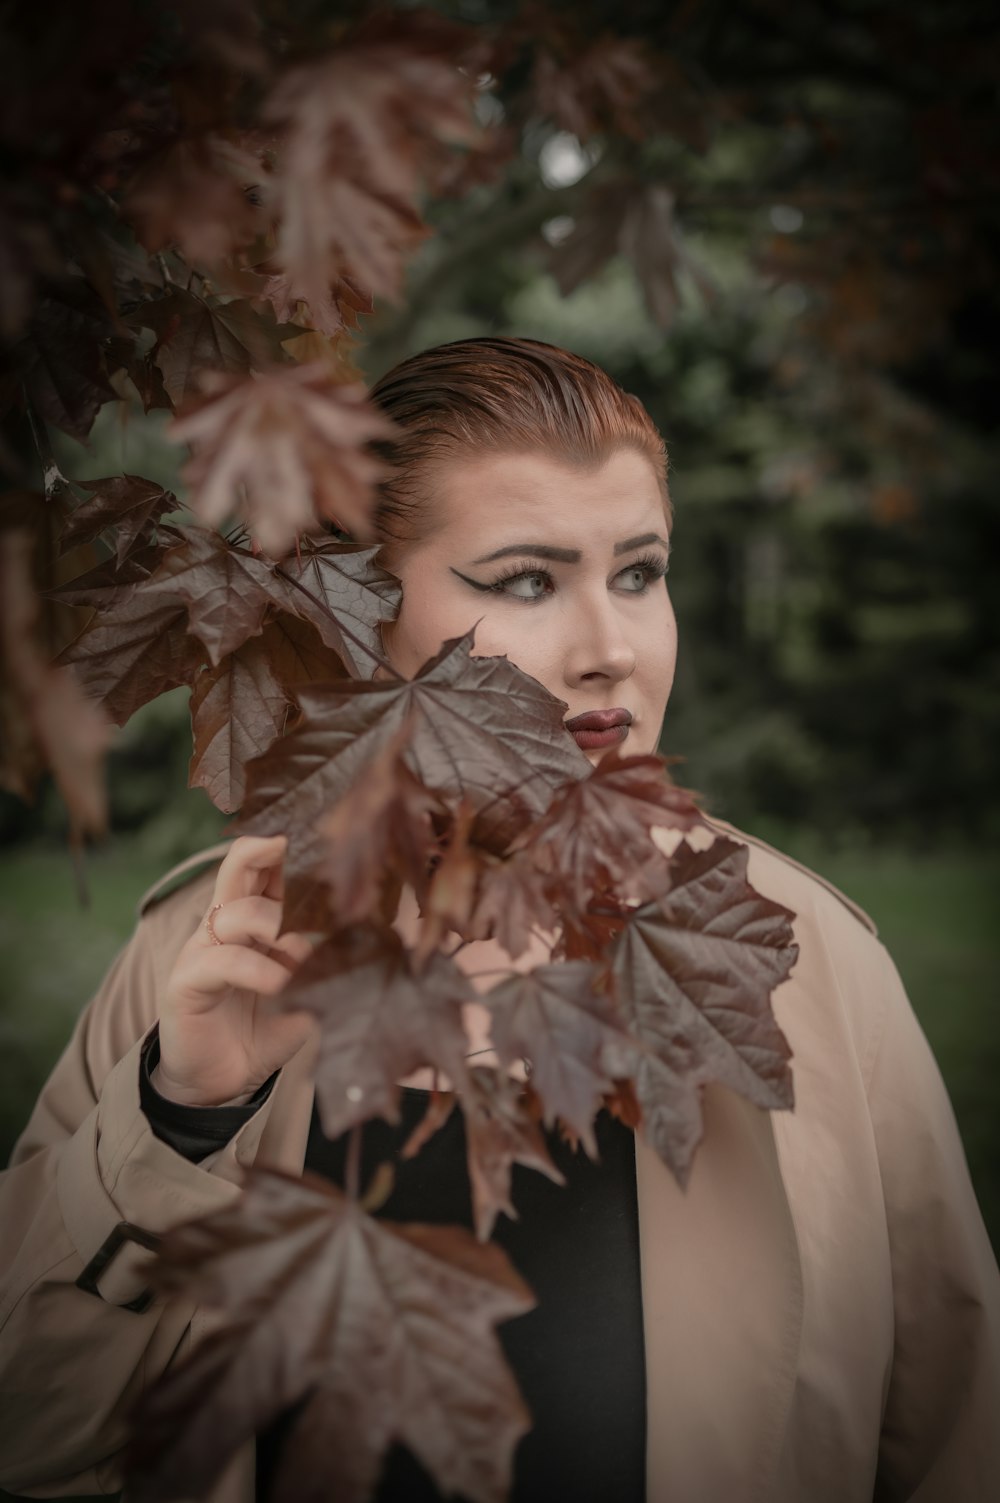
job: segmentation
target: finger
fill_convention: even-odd
[[[197,951],[179,970],[175,977],[180,993],[191,999],[213,997],[219,993],[233,988],[265,996],[274,996],[287,984],[289,976],[287,967],[269,956],[245,946],[225,945],[213,949]]]
[[[268,948],[273,945],[279,933],[282,914],[280,904],[262,896],[234,899],[210,910],[197,934],[200,946],[212,946],[216,941],[221,945],[258,945]]]
[[[295,970],[309,958],[315,947],[314,941],[304,934],[288,932],[271,945],[271,953],[281,964],[286,964],[289,970]]]
[[[264,893],[271,869],[282,864],[287,846],[287,836],[277,835],[270,837],[243,836],[237,838],[221,864],[216,880],[213,903],[228,903],[238,898]]]

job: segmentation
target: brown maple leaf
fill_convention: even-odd
[[[277,579],[269,561],[231,544],[217,533],[203,528],[177,529],[184,541],[164,553],[153,575],[137,587],[136,592],[151,604],[182,602],[187,612],[190,632],[202,643],[213,666],[262,631],[266,614],[276,606],[286,606],[286,589]]]
[[[258,157],[219,134],[174,140],[146,160],[124,192],[121,202],[122,215],[134,225],[138,240],[152,253],[174,244],[189,264],[212,266],[251,242],[263,227],[261,208],[249,191],[267,171]]]
[[[490,1238],[497,1215],[502,1211],[513,1219],[519,1219],[510,1197],[511,1170],[514,1163],[539,1171],[557,1184],[565,1184],[564,1177],[552,1161],[537,1121],[527,1105],[531,1092],[503,1071],[477,1066],[467,1071],[467,1080],[459,1086],[458,1094],[464,1118],[467,1146],[467,1158],[473,1201],[474,1220],[477,1236],[484,1242]]]
[[[209,301],[173,285],[158,299],[141,303],[128,320],[134,325],[152,329],[157,339],[150,356],[161,371],[166,392],[175,406],[198,394],[200,377],[208,371],[240,375],[290,361],[281,342],[303,332],[297,325],[278,324],[271,309],[240,298],[226,303]]]
[[[323,519],[335,521],[360,542],[370,539],[371,489],[385,467],[366,450],[369,441],[389,437],[395,431],[388,419],[371,405],[363,388],[338,385],[325,365],[316,363],[239,378],[215,371],[202,378],[203,398],[172,425],[172,437],[192,445],[193,455],[182,473],[192,488],[189,504],[207,526],[219,526],[229,517],[241,516],[263,550],[274,557],[290,551],[299,534],[317,531]]]
[[[445,1494],[460,1494],[472,1503],[503,1503],[509,1492],[514,1448],[531,1423],[496,1337],[495,1326],[534,1307],[534,1298],[499,1247],[480,1245],[466,1229],[378,1221],[324,1180],[255,1169],[239,1202],[207,1219],[173,1229],[162,1242],[158,1282],[217,1311],[221,1325],[151,1389],[139,1406],[128,1463],[129,1493],[140,1503],[156,1503],[205,1493],[238,1446],[301,1400],[277,1483],[278,1497],[303,1503],[365,1503],[375,1491],[383,1458],[395,1440],[407,1445]]]
[[[533,78],[534,108],[583,141],[606,129],[641,140],[645,132],[644,107],[657,82],[643,46],[635,39],[605,34],[571,56],[556,57],[548,50],[537,51]]]
[[[508,1066],[517,1059],[528,1058],[531,1066],[531,1084],[543,1107],[545,1124],[551,1126],[558,1117],[571,1127],[593,1159],[597,1151],[591,1124],[604,1094],[615,1089],[603,1059],[608,1044],[624,1046],[631,1041],[608,990],[600,967],[580,960],[539,966],[528,972],[514,974],[491,989],[482,999],[491,1011],[490,1037],[502,1064]]]
[[[688,249],[675,215],[673,195],[665,184],[644,182],[628,177],[605,183],[594,189],[582,211],[575,218],[575,229],[551,254],[550,267],[564,296],[596,273],[613,254],[621,254],[632,263],[651,316],[663,330],[670,328],[680,302],[680,278],[689,277],[707,302],[716,295],[711,277]]]
[[[403,593],[398,579],[377,565],[378,546],[367,548],[352,544],[304,539],[297,553],[281,561],[280,577],[291,579],[310,593],[312,601],[293,585],[283,590],[284,607],[308,620],[358,677],[371,679],[374,664],[385,657],[380,628],[381,621],[396,618]]]
[[[614,984],[622,1015],[640,1047],[631,1053],[610,1047],[605,1062],[614,1075],[634,1078],[646,1136],[682,1185],[687,1181],[694,1152],[702,1136],[701,1087],[710,1082],[723,1083],[765,1109],[792,1107],[791,1050],[773,1015],[769,998],[797,961],[798,946],[792,942],[791,911],[756,892],[746,881],[748,847],[719,836],[707,850],[697,851],[683,841],[671,858],[666,895],[635,910],[615,945],[612,962]]]
[[[139,544],[148,542],[158,520],[166,513],[177,509],[178,503],[173,493],[154,482],[129,474],[79,483],[93,495],[74,509],[61,533],[60,542],[64,549],[80,543],[93,541],[107,531],[114,531],[117,563],[119,568]]]
[[[270,302],[279,321],[291,321],[332,337],[345,329],[357,331],[360,327],[360,316],[374,313],[374,301],[370,291],[364,288],[355,277],[345,274],[336,277],[320,295],[314,294],[308,305],[294,290],[288,275],[272,262],[263,262],[254,269],[260,280],[253,295],[265,298]]]
[[[189,787],[202,786],[217,807],[228,814],[239,809],[244,797],[246,763],[263,753],[283,733],[288,719],[298,713],[293,692],[303,684],[335,678],[344,671],[339,659],[320,639],[311,625],[283,612],[265,622],[261,635],[250,638],[214,666],[207,666],[194,680],[190,704],[194,747],[189,769]]]
[[[421,927],[414,953],[415,964],[420,968],[448,935],[456,933],[465,938],[467,934],[469,917],[475,906],[483,856],[468,838],[475,811],[470,802],[462,799],[453,820],[442,852],[438,853],[430,880],[415,886],[420,904]]]
[[[320,824],[328,848],[316,873],[327,889],[330,908],[338,927],[381,918],[390,923],[395,914],[403,881],[420,890],[425,884],[430,863],[439,848],[432,818],[442,819],[446,812],[442,801],[425,789],[408,769],[402,754],[411,730],[404,723]]]
[[[132,587],[149,579],[162,562],[168,548],[183,541],[183,534],[167,524],[158,529],[158,540],[154,542],[141,541],[136,548],[129,552],[120,565],[115,559],[108,559],[47,593],[53,598],[69,604],[97,608],[113,606],[120,603],[131,593]]]
[[[323,853],[319,821],[405,722],[413,727],[405,760],[422,784],[455,803],[465,796],[477,810],[473,838],[488,849],[503,850],[547,805],[555,788],[591,769],[563,726],[564,704],[504,658],[472,658],[472,633],[451,641],[410,680],[354,682],[310,688],[298,694],[303,719],[292,732],[249,766],[247,795],[239,827],[241,833],[287,833],[285,924],[294,924],[299,907],[310,904],[314,873]]]
[[[536,930],[552,931],[558,928],[559,918],[547,894],[545,880],[533,863],[529,852],[517,849],[509,856],[497,857],[488,852],[480,852],[479,880],[474,906],[461,933],[464,938],[477,940],[495,938],[510,957],[516,959],[527,949]]]
[[[140,400],[144,413],[154,410],[173,411],[173,405],[164,387],[162,373],[147,353],[142,353],[138,347],[136,337],[115,337],[107,342],[106,353],[109,375],[123,370],[131,381]]]
[[[287,277],[292,297],[303,299],[315,313],[328,298],[330,285],[342,278],[358,278],[377,295],[398,295],[404,257],[426,232],[416,208],[424,166],[441,140],[471,146],[482,134],[471,111],[475,80],[458,67],[469,33],[438,16],[384,14],[320,61],[289,70],[279,81],[266,104],[264,116],[286,129],[285,145],[272,184],[273,205],[280,225],[277,261]]]
[[[31,582],[32,539],[29,533],[13,531],[0,535],[0,663],[3,669],[4,754],[0,766],[0,783],[23,798],[31,797],[40,763],[51,770],[67,807],[73,828],[79,835],[103,833],[106,825],[106,794],[103,773],[104,758],[110,739],[110,727],[104,715],[84,695],[67,671],[50,666],[37,641],[38,605]]]
[[[193,682],[206,657],[202,645],[187,631],[187,608],[180,599],[146,595],[137,585],[116,584],[111,570],[93,570],[89,589],[75,581],[76,589],[64,592],[65,598],[86,601],[87,594],[98,608],[91,621],[60,655],[59,663],[73,667],[73,673],[89,695],[101,701],[107,714],[117,725],[124,725],[138,708],[172,688]],[[126,568],[136,560],[135,555],[126,562]],[[108,598],[102,603],[100,597],[105,590]]]
[[[452,1084],[465,1080],[467,1040],[461,1013],[472,992],[471,983],[453,962],[438,952],[419,973],[413,968],[410,955],[391,927],[358,924],[331,937],[301,966],[280,998],[283,1010],[312,1012],[320,1026],[320,1051],[316,1071],[316,1099],[325,1134],[332,1138],[354,1124],[378,1115],[393,1123],[398,1120],[399,1081],[425,1065],[443,1072]]]
[[[597,891],[629,892],[644,869],[658,853],[649,833],[654,826],[688,829],[705,822],[691,795],[671,782],[663,759],[655,755],[621,757],[613,747],[586,779],[570,784],[557,794],[545,815],[519,842],[559,896],[561,908],[570,905],[582,915]]]
[[[47,289],[39,298],[23,336],[14,348],[14,358],[35,413],[85,444],[100,406],[118,397],[109,381],[102,343],[115,331],[106,309],[88,284],[80,277],[67,277]]]

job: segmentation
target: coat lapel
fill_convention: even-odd
[[[709,1086],[703,1096],[705,1130],[686,1191],[682,1191],[652,1148],[636,1137],[636,1163],[647,1380],[647,1503],[727,1503],[776,1502],[791,1496],[780,1481],[782,1448],[793,1396],[802,1321],[802,1279],[797,1242],[780,1173],[770,1115],[721,1086]]]

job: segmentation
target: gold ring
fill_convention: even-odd
[[[214,945],[221,945],[225,942],[220,940],[215,931],[213,921],[214,915],[225,905],[220,902],[214,905],[206,916],[205,925],[211,940]]]

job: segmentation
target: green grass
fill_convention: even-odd
[[[1000,942],[996,895],[1000,890],[1000,856],[948,852],[918,857],[892,849],[835,852],[818,847],[801,834],[785,832],[776,843],[834,881],[872,915],[897,964],[939,1062],[953,1102],[983,1211],[995,1245],[1000,1248],[1000,1101],[994,1083],[1000,1076],[1000,994],[997,983]],[[4,1161],[39,1088],[66,1041],[75,1020],[132,926],[136,900],[165,867],[136,840],[119,840],[88,860],[91,904],[85,911],[77,905],[70,862],[58,852],[30,847],[8,856],[0,873],[0,964],[6,998],[0,1014],[0,1155]]]
[[[30,848],[7,854],[0,866],[0,973],[3,977],[3,1001],[0,1010],[0,1162],[6,1162],[13,1141],[27,1119],[38,1090],[65,1045],[78,1016],[99,983],[113,957],[133,928],[137,898],[164,871],[163,860],[143,854],[136,842],[119,841],[88,856],[86,868],[90,902],[86,908],[80,906],[69,856],[48,848]]]

